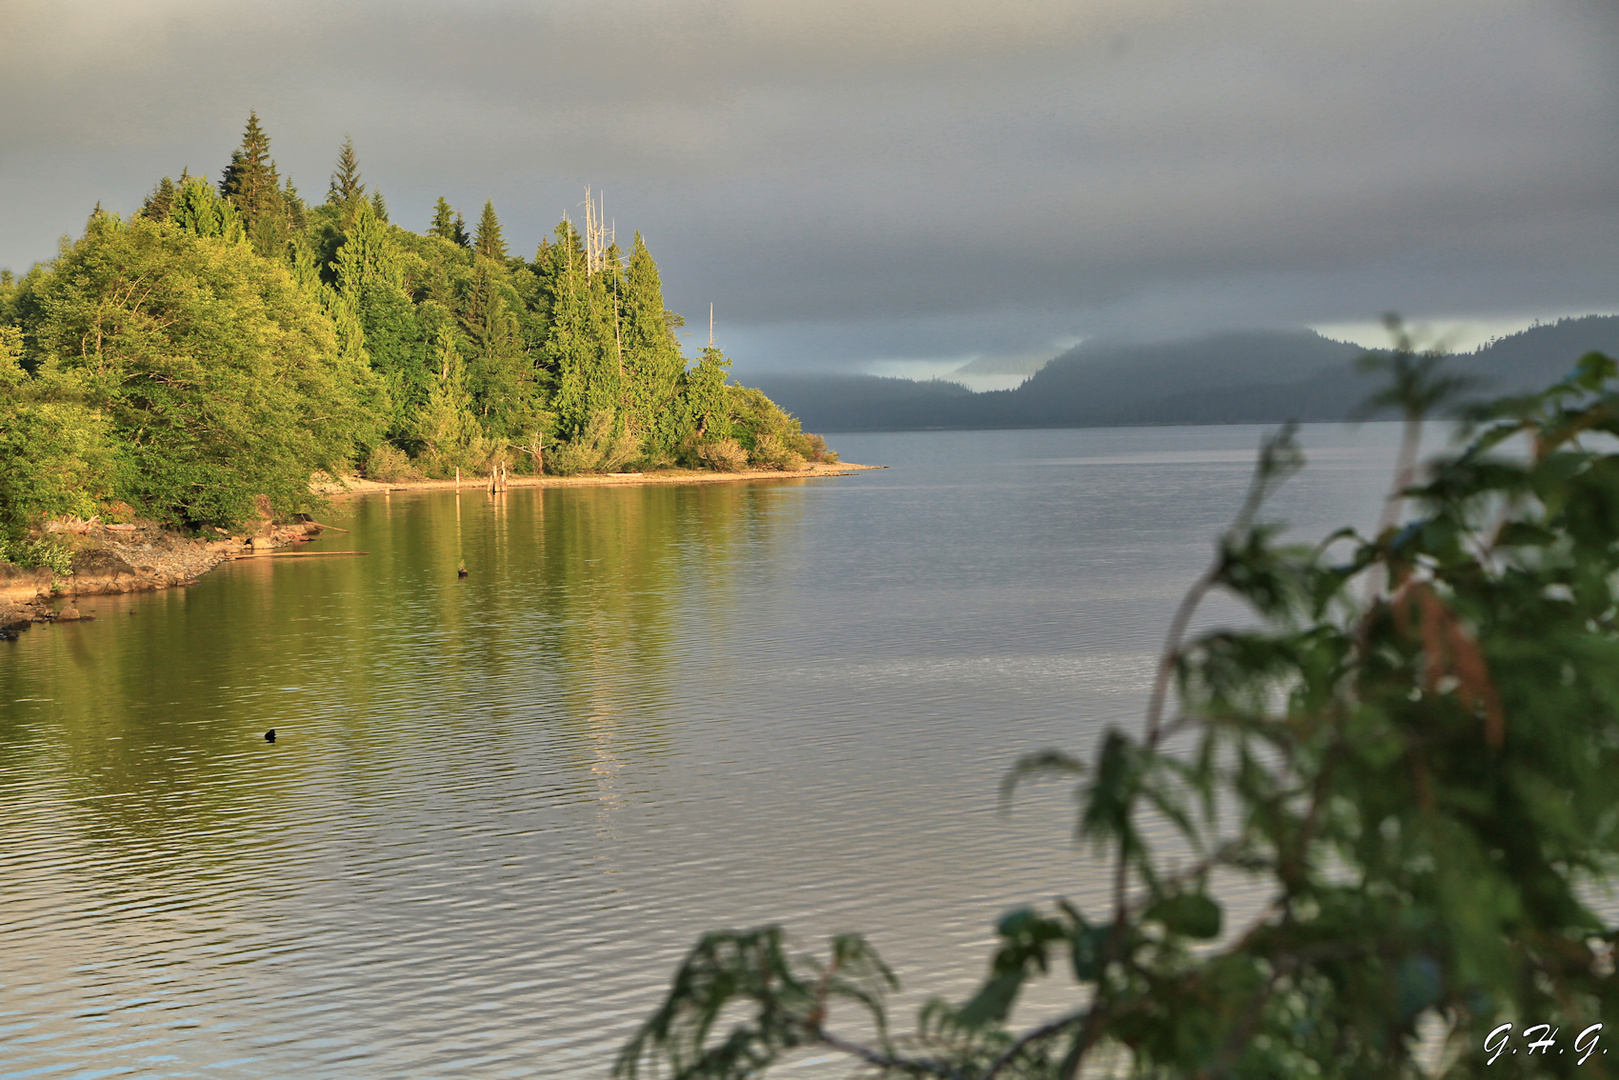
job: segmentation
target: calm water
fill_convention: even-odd
[[[1071,844],[1068,791],[1033,788],[1009,818],[996,813],[996,783],[1017,754],[1051,745],[1087,752],[1102,727],[1138,716],[1167,616],[1240,501],[1261,429],[1227,427],[840,436],[844,458],[894,467],[836,479],[683,487],[407,494],[350,501],[326,517],[344,528],[310,550],[354,548],[370,556],[233,563],[188,590],[87,602],[98,622],[37,629],[0,648],[0,1077],[603,1077],[615,1050],[659,998],[675,962],[703,929],[782,921],[806,949],[831,931],[864,930],[905,979],[901,1024],[926,992],[960,996],[983,971],[991,923],[1008,905],[1060,895],[1100,903],[1105,879]],[[1392,428],[1307,428],[1312,466],[1274,505],[1302,538],[1374,519],[1392,461]],[[826,1076],[813,1059],[784,1075]]]

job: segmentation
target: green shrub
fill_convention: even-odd
[[[749,454],[750,463],[759,468],[772,468],[795,472],[805,467],[805,458],[797,448],[804,440],[779,437],[771,434],[761,434],[756,439],[755,446]]]
[[[748,463],[757,468],[780,468],[788,451],[782,440],[771,434],[759,434],[755,439],[753,448],[748,452]]]
[[[699,460],[705,467],[722,472],[731,472],[740,471],[747,467],[748,453],[735,439],[724,438],[699,444],[696,448],[696,453]]]
[[[795,471],[803,468],[805,461],[837,461],[836,455],[828,453],[824,438],[802,432],[800,422],[778,406],[759,390],[737,386],[726,386],[729,415],[729,428],[736,441],[747,451],[749,461],[756,467]]]
[[[65,545],[48,539],[9,541],[0,535],[0,562],[5,562],[25,569],[48,567],[56,577],[65,577],[71,574],[72,550]]]
[[[76,385],[57,376],[43,379],[28,375],[22,367],[22,332],[16,327],[0,326],[0,533],[17,537],[45,517],[64,515],[91,517],[114,489],[119,465],[106,416],[76,401]]]
[[[544,468],[547,473],[560,476],[571,476],[594,470],[600,459],[600,454],[593,449],[570,442],[554,443],[546,450],[543,463]]]
[[[622,424],[616,414],[609,410],[602,410],[593,414],[589,423],[572,441],[552,444],[545,452],[544,465],[547,472],[557,475],[568,476],[588,472],[607,472],[618,471],[640,457],[640,441],[636,434]]]
[[[367,455],[362,466],[362,474],[365,478],[382,483],[392,483],[419,476],[404,451],[389,443],[382,443],[372,449]]]
[[[798,450],[808,461],[834,464],[839,461],[839,455],[835,452],[828,449],[826,441],[821,435],[804,433],[802,437],[802,445]]]

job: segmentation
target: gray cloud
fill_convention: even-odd
[[[70,1],[0,5],[0,177],[12,210],[0,224],[0,264],[19,268],[53,253],[57,234],[77,230],[94,202],[128,211],[161,174],[222,168],[250,106],[261,113],[282,169],[318,198],[344,133],[353,134],[366,176],[388,196],[395,220],[421,228],[440,193],[470,214],[492,197],[510,238],[528,249],[594,185],[625,232],[639,227],[660,259],[671,304],[697,322],[712,299],[740,368],[1033,352],[1078,335],[1169,334],[1217,326],[1350,321],[1394,307],[1420,316],[1619,309],[1619,25],[1600,0],[1371,0],[1327,6],[1244,0],[978,3],[735,0],[592,3],[248,3]]]

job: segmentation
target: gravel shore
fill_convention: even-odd
[[[212,541],[185,537],[151,522],[108,524],[93,522],[51,522],[47,527],[47,536],[72,548],[71,574],[59,577],[46,567],[27,570],[0,563],[0,637],[11,637],[36,622],[70,621],[80,617],[74,601],[77,597],[148,591],[189,584],[222,562],[258,551],[306,542],[321,530],[311,522],[299,521],[281,527],[263,523],[254,536],[224,536]]]

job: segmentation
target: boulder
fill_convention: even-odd
[[[252,531],[255,536],[267,537],[274,531],[274,513],[271,501],[266,494],[255,495],[254,503],[256,520],[252,524]]]
[[[122,576],[134,576],[137,571],[131,564],[115,552],[105,549],[92,549],[77,552],[72,556],[71,565],[73,575],[80,580],[93,579],[101,579],[111,582]]]
[[[0,563],[0,602],[25,603],[40,595],[50,593],[52,581],[52,573],[49,568],[24,569],[8,563]]]

